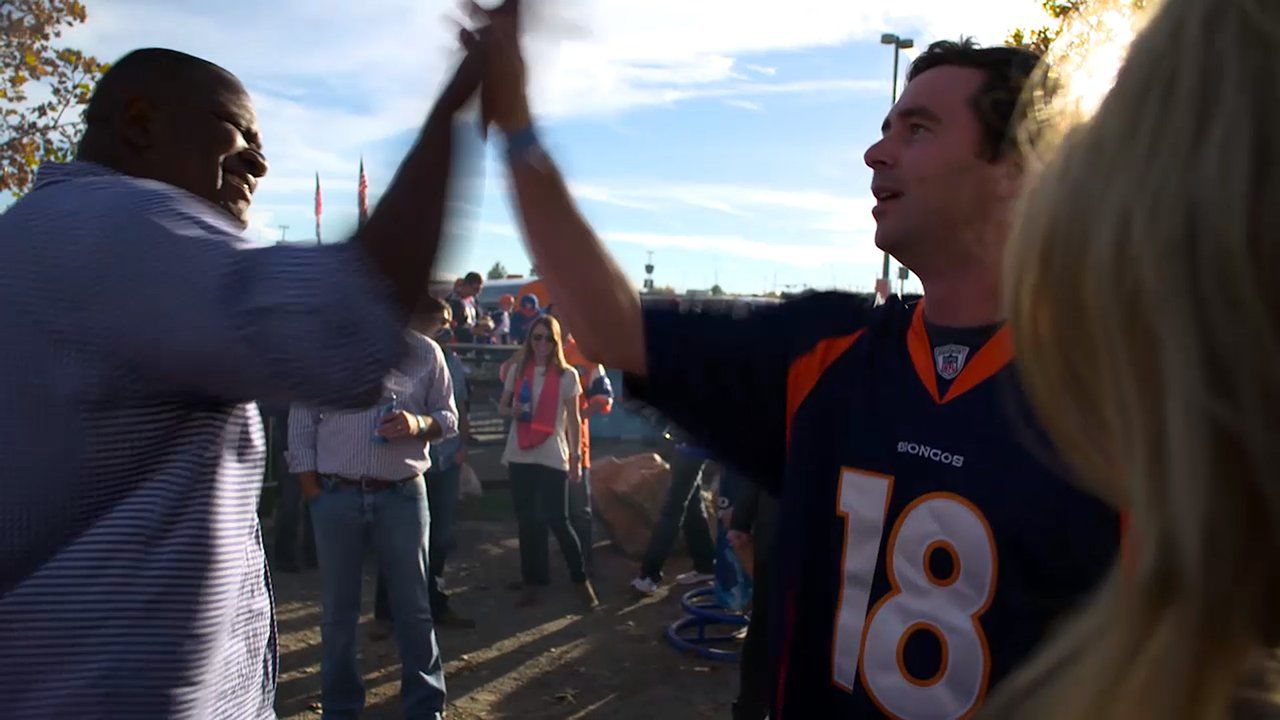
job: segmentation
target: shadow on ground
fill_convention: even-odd
[[[437,633],[446,664],[450,720],[633,719],[727,718],[737,686],[737,666],[712,662],[677,652],[661,637],[665,627],[679,616],[678,590],[666,588],[654,597],[637,599],[627,586],[636,566],[603,544],[596,549],[596,582],[604,606],[594,614],[580,615],[553,542],[553,586],[539,607],[515,609],[516,594],[505,586],[519,575],[514,521],[499,519],[509,508],[504,491],[494,489],[481,501],[472,501],[462,509],[464,518],[458,529],[458,547],[446,579],[455,609],[478,620],[477,630],[442,629]],[[319,572],[275,575],[281,650],[277,713],[284,719],[319,718]],[[369,642],[366,633],[370,616],[362,617],[361,650],[367,693],[365,719],[400,718],[399,704],[400,666],[393,641]],[[365,609],[371,608],[373,569],[368,563],[365,578]],[[689,568],[687,559],[672,560],[669,576]]]

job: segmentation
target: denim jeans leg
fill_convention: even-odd
[[[428,472],[426,479],[430,520],[429,543],[429,587],[433,614],[439,614],[447,610],[448,595],[440,591],[436,581],[443,573],[447,558],[455,545],[454,528],[459,492],[461,466],[455,465],[447,469],[437,472]]]
[[[279,495],[275,508],[274,527],[274,560],[278,566],[296,566],[298,562],[297,551],[299,540],[300,507],[303,501],[298,476],[286,473],[277,475]]]
[[[408,720],[437,720],[444,710],[446,694],[442,663],[434,631],[427,586],[427,546],[430,520],[424,481],[420,477],[403,482],[399,487],[374,493],[374,515],[372,535],[379,566],[384,576],[394,621],[393,626],[402,666],[401,697],[404,717]]]
[[[663,566],[668,558],[681,527],[691,497],[700,486],[700,480],[705,460],[677,450],[672,458],[671,467],[672,478],[659,519],[652,534],[641,565],[641,576],[650,578],[656,581],[661,579]],[[709,545],[709,531],[706,531]]]
[[[525,585],[544,586],[549,584],[549,554],[548,529],[539,511],[539,470],[543,465],[512,463],[509,468],[514,507],[517,518],[522,581]]]
[[[685,540],[695,568],[699,573],[714,573],[715,541],[712,536],[707,513],[702,494],[701,472],[690,493],[684,510],[682,524]]]
[[[303,539],[304,561],[307,566],[313,568],[318,568],[318,559],[310,503],[304,500],[302,507],[303,531]]]
[[[376,620],[389,622],[393,621],[392,615],[385,577],[382,571],[378,570],[375,586],[374,611],[374,617]]]
[[[323,493],[310,502],[322,581],[322,617],[321,702],[325,718],[336,720],[358,717],[364,705],[365,691],[357,661],[357,628],[360,611],[362,568],[367,535],[363,498],[360,489],[327,486]]]
[[[539,465],[540,471],[538,481],[538,508],[544,524],[556,538],[567,566],[571,580],[577,584],[586,581],[585,567],[579,540],[570,524],[568,516],[568,476],[566,471]],[[545,531],[542,536],[545,542]]]

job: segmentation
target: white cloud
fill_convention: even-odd
[[[545,4],[546,31],[533,33],[528,42],[537,108],[555,114],[610,109],[648,103],[650,89],[631,70],[636,67],[660,66],[664,74],[711,83],[733,78],[733,64],[724,61],[741,55],[833,45],[856,40],[874,41],[882,31],[904,28],[919,28],[918,45],[943,37],[974,36],[989,43],[1000,41],[1011,27],[1044,18],[1043,10],[1029,0],[985,0],[980,3],[949,0],[906,0],[854,3],[847,0],[701,0],[692,3],[685,0],[563,0]],[[754,64],[743,68],[765,75],[774,68]],[[555,30],[572,25],[573,34]]]
[[[510,239],[520,239],[520,234],[516,227],[510,223],[489,222],[483,221],[477,221],[469,224],[468,229],[488,237],[498,237]]]
[[[603,233],[605,242],[637,245],[650,249],[672,248],[766,262],[798,268],[819,268],[829,265],[852,265],[874,259],[867,251],[851,242],[840,244],[796,244],[781,239],[759,240],[733,235],[670,234],[666,233],[617,231]]]
[[[334,234],[353,212],[356,163],[362,151],[418,127],[457,54],[452,28],[444,19],[457,13],[454,0],[229,0],[217,4],[188,0],[90,0],[88,23],[67,33],[64,41],[110,60],[135,47],[168,46],[208,58],[239,74],[255,97],[273,171],[262,184],[263,222],[279,222],[288,205],[308,202],[317,170],[326,186],[326,205],[344,208],[331,216],[326,208],[326,235]],[[998,41],[1008,29],[1044,16],[1033,0],[880,0],[857,3],[846,0],[544,0],[526,3],[531,86],[535,111],[558,117],[620,113],[636,107],[662,106],[709,98],[747,110],[759,106],[758,98],[786,94],[883,92],[888,81],[858,78],[774,80],[776,68],[745,60],[749,56],[857,41],[874,43],[881,31],[914,29],[918,47],[935,38],[970,34],[988,42]],[[752,201],[702,189],[687,194],[682,203],[730,214],[752,212]],[[816,224],[832,230],[866,229],[857,202],[815,212]],[[391,179],[393,163],[367,157],[373,195]],[[641,196],[581,196],[606,202],[653,203]],[[881,67],[866,74],[881,77]]]
[[[986,0],[980,4],[938,0],[906,0],[854,3],[843,0],[645,0],[546,0],[525,5],[531,13],[527,43],[536,109],[555,115],[593,114],[705,96],[719,97],[782,92],[816,92],[833,88],[825,86],[718,85],[743,76],[734,70],[741,55],[874,39],[881,30],[903,26],[925,28],[919,44],[937,37],[970,34],[994,42],[1012,26],[1044,14],[1031,0]],[[220,4],[166,0],[101,0],[91,4],[89,23],[67,34],[67,41],[111,59],[138,45],[166,45],[208,57],[243,77],[264,105],[264,116],[281,123],[296,120],[299,108],[311,122],[287,125],[292,133],[311,125],[353,144],[417,126],[455,53],[451,29],[444,19],[456,11],[452,0],[273,0],[239,0]],[[753,63],[741,67],[760,76],[771,77],[777,69]]]
[[[741,99],[727,99],[723,101],[726,106],[734,107],[754,112],[758,112],[762,110],[762,105],[758,102]]]
[[[657,209],[658,205],[651,201],[642,201],[634,194],[626,195],[618,193],[603,185],[578,182],[569,182],[570,193],[577,201],[593,201],[630,209],[651,210]]]
[[[255,244],[268,244],[276,239],[274,232],[275,222],[275,212],[265,208],[255,206],[249,210],[248,227],[245,233],[245,237]]]
[[[746,219],[768,219],[790,223],[800,234],[832,237],[869,237],[874,233],[875,224],[870,212],[874,202],[869,192],[841,195],[821,190],[791,189],[735,184],[628,181],[575,183],[570,187],[576,199],[623,207],[661,212],[679,206],[697,208]]]

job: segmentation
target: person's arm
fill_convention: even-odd
[[[593,360],[637,374],[646,372],[643,330],[639,295],[579,212],[551,158],[542,155],[536,163],[518,152],[510,167],[517,212],[540,275],[556,292],[556,306],[571,326],[584,354]],[[493,14],[485,43],[486,99],[492,119],[509,138],[531,132],[531,118],[525,91],[524,71],[513,17]]]
[[[490,116],[507,135],[512,147],[511,176],[524,233],[541,275],[557,294],[556,309],[564,314],[585,356],[627,372],[630,394],[653,405],[718,455],[776,490],[783,476],[791,415],[808,389],[804,384],[812,364],[797,363],[823,338],[845,335],[866,324],[866,303],[851,296],[826,295],[759,311],[741,320],[726,316],[695,315],[656,309],[642,311],[638,295],[577,210],[560,175],[530,133],[531,121],[524,85],[524,69],[514,25],[508,18],[494,17],[485,41],[485,97]]]
[[[508,367],[503,384],[503,390],[498,405],[498,413],[500,417],[507,418],[514,417],[514,407],[515,367],[514,364]]]
[[[389,440],[412,438],[419,440],[426,444],[456,435],[458,428],[457,411],[453,396],[452,382],[442,350],[435,342],[426,339],[423,346],[415,345],[414,353],[425,354],[426,373],[418,382],[422,389],[422,406],[427,411],[422,415],[403,410],[386,415],[380,421],[377,434]]]
[[[465,324],[464,321],[466,316],[465,309],[462,299],[455,294],[451,294],[445,299],[450,308],[450,320],[449,327],[456,328]]]
[[[599,414],[606,414],[612,411],[612,400],[604,397],[593,397],[588,400],[583,407],[581,412],[583,419],[590,419]]]
[[[435,442],[445,438],[456,436],[459,431],[459,410],[456,403],[453,385],[455,381],[449,372],[447,362],[442,349],[435,342],[427,341],[434,358],[425,406],[427,410],[426,419],[428,424],[422,429],[421,436],[428,442]],[[465,378],[460,378],[457,382],[465,382]]]
[[[288,443],[288,451],[287,456],[290,472],[297,474],[303,495],[309,499],[320,493],[317,469],[316,423],[318,419],[318,413],[313,407],[297,404],[290,406],[287,425]]]
[[[700,446],[776,494],[784,472],[792,416],[814,385],[826,364],[838,357],[868,320],[866,299],[832,292],[757,310],[743,318],[659,308],[644,311],[648,376],[627,376],[628,397],[649,403],[682,429]]]
[[[453,385],[454,399],[458,414],[458,431],[460,439],[454,460],[460,464],[467,462],[468,457],[468,444],[470,437],[469,406],[470,402],[470,393],[468,380],[465,373],[465,369],[455,354],[450,354],[447,359]]]
[[[582,417],[579,410],[580,396],[580,388],[576,374],[573,370],[565,371],[565,377],[561,380],[572,385],[571,392],[566,395],[563,402],[566,415],[566,432],[570,451],[569,464],[569,479],[573,482],[579,482],[581,478],[582,449],[581,430]]]
[[[421,136],[374,213],[352,242],[320,247],[278,246],[251,248],[222,213],[173,188],[121,183],[118,190],[100,190],[96,200],[112,212],[97,226],[67,239],[51,275],[82,291],[81,301],[59,321],[100,353],[127,367],[149,386],[161,386],[174,393],[227,401],[304,402],[324,406],[356,407],[376,399],[382,376],[404,349],[399,337],[407,313],[422,292],[441,233],[452,162],[453,115],[474,91],[481,76],[478,52],[467,55],[429,118]]]
[[[421,133],[365,225],[358,231],[356,239],[377,269],[390,281],[396,303],[407,314],[411,312],[425,288],[444,228],[445,213],[450,196],[450,182],[455,166],[454,140],[455,116],[479,88],[484,63],[474,35],[464,29],[462,39],[468,51],[430,113]],[[514,10],[514,1],[508,0],[502,7]],[[515,14],[510,12],[499,14],[504,18]]]
[[[612,385],[603,367],[598,365],[592,369],[585,394],[587,399],[583,406],[582,415],[584,419],[589,419],[598,414],[609,414],[612,410],[614,397]]]

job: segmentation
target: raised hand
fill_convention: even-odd
[[[518,0],[508,0],[494,10],[486,10],[471,0],[468,12],[480,28],[469,42],[479,47],[483,55],[483,85],[481,90],[482,124],[485,129],[492,123],[508,133],[522,129],[530,124],[530,114],[527,100],[525,67],[519,44],[519,21]]]
[[[458,33],[459,42],[467,54],[442,92],[437,104],[437,110],[451,114],[457,112],[467,103],[478,88],[485,75],[485,42],[483,38],[496,17],[508,21],[514,28],[518,20],[518,0],[508,0],[493,10],[485,10],[472,0],[464,9],[475,24],[474,28],[460,27]]]

